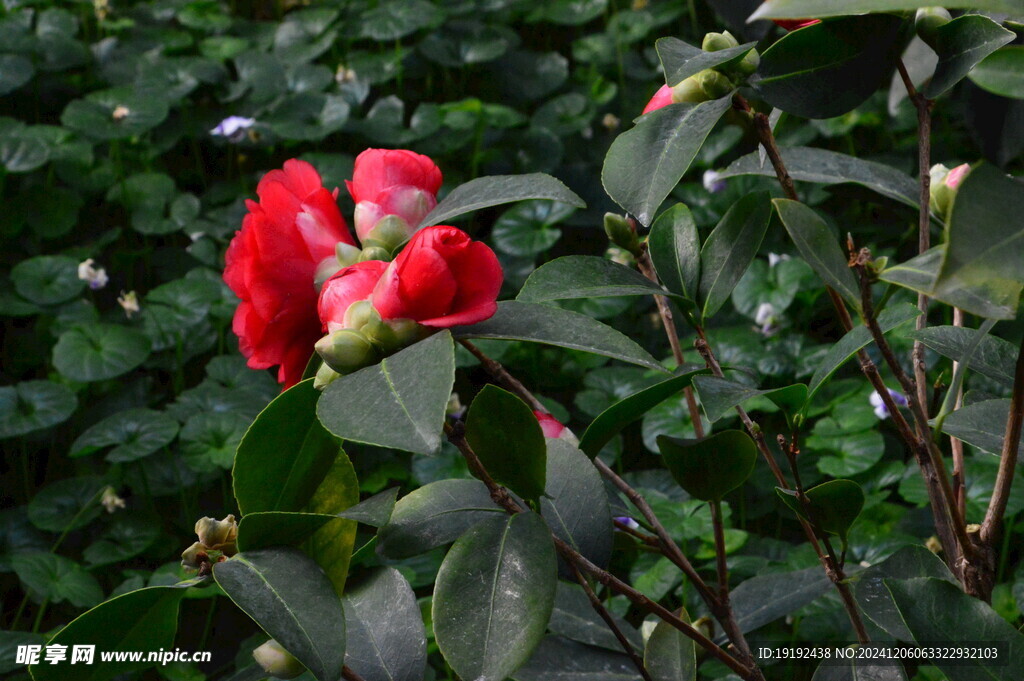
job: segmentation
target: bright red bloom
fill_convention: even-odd
[[[667,85],[663,85],[655,94],[647,104],[641,114],[646,114],[650,112],[664,107],[673,103],[672,96],[672,89]]]
[[[774,23],[787,31],[791,31],[821,22],[821,19],[808,19],[787,19],[773,20]]]
[[[333,193],[323,187],[321,177],[309,162],[292,159],[285,162],[283,170],[268,171],[257,187],[259,202],[247,201],[249,211],[227,250],[224,280],[241,300],[233,318],[233,330],[239,339],[239,346],[250,368],[265,369],[279,364],[278,379],[286,388],[298,382],[313,351],[313,345],[321,336],[321,325],[317,315],[317,292],[314,285],[314,276],[318,263],[334,255],[336,242],[354,243],[336,202],[337,190]]]
[[[429,327],[442,328],[479,322],[491,317],[496,310],[496,301],[503,279],[503,273],[495,253],[483,243],[474,241],[463,231],[451,226],[434,226],[419,230],[387,269],[375,288],[372,301],[384,320],[407,318]]]
[[[395,214],[407,223],[411,231],[436,205],[436,194],[442,184],[442,175],[440,170],[429,157],[405,150],[366,149],[356,158],[352,180],[345,183],[356,204],[354,221],[358,237],[363,240],[382,217]]]
[[[545,438],[559,438],[565,429],[565,426],[550,414],[535,410],[534,413],[540,425]]]
[[[348,326],[345,321],[345,314],[352,303],[368,299],[387,267],[387,262],[372,260],[362,262],[343,268],[325,282],[321,290],[318,305],[318,313],[325,332],[329,333]]]

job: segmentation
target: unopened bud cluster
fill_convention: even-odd
[[[345,313],[343,327],[331,331],[315,344],[316,351],[324,361],[325,365],[317,375],[316,386],[322,388],[338,377],[376,363],[389,354],[418,340],[425,330],[411,319],[383,320],[370,300],[361,300],[351,304]]]
[[[739,60],[704,70],[684,80],[672,87],[672,103],[697,103],[719,98],[726,95],[756,70],[760,62],[760,58],[756,49],[752,49]],[[706,52],[715,52],[738,47],[740,42],[727,31],[720,33],[714,32],[706,34],[702,43],[702,49]]]
[[[927,44],[934,49],[937,49],[938,35],[938,29],[942,26],[951,21],[952,17],[949,11],[941,7],[925,7],[917,10],[915,17],[915,28],[918,36]]]

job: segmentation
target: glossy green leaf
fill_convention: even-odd
[[[869,659],[858,661],[855,656],[851,662],[841,664],[834,662],[820,663],[811,681],[906,681],[908,676],[901,665],[893,665],[871,664]]]
[[[90,93],[85,98],[72,100],[61,114],[61,123],[65,126],[95,140],[102,141],[122,139],[139,135],[155,127],[164,121],[168,114],[168,105],[165,99],[137,94],[131,87],[117,87]]]
[[[968,358],[967,364],[968,368],[1001,383],[1007,387],[1013,387],[1014,371],[1018,349],[1012,343],[991,335],[985,334]],[[935,326],[908,333],[910,337],[921,341],[925,346],[943,356],[956,361],[963,361],[964,355],[977,339],[978,330],[953,326]]]
[[[152,545],[160,535],[161,531],[158,521],[145,515],[135,515],[121,514],[115,518],[98,539],[85,548],[82,555],[90,566],[107,565],[114,563],[121,563],[141,553]]]
[[[871,566],[857,574],[853,580],[853,592],[858,604],[863,612],[871,621],[898,641],[913,641],[913,637],[884,583],[888,579],[904,579],[928,577],[945,580],[953,584],[959,584],[941,559],[923,546],[910,545],[901,549],[880,563]]]
[[[934,660],[935,665],[952,681],[1015,681],[1024,665],[1024,636],[1005,620],[986,603],[964,593],[960,587],[941,579],[923,577],[914,579],[886,579],[884,582],[915,641],[943,641],[950,645],[965,644],[978,641],[1003,643],[1006,647],[1000,654],[998,666],[985,659],[957,660],[951,664],[942,659]]]
[[[689,77],[707,69],[727,66],[739,61],[755,46],[755,41],[734,47],[712,52],[707,52],[676,38],[666,37],[657,40],[655,45],[665,74],[666,83],[671,87]]]
[[[10,438],[51,427],[68,419],[77,408],[77,399],[74,392],[67,386],[49,381],[25,381],[9,386],[0,387],[0,438]]]
[[[473,526],[482,520],[504,514],[503,510],[494,504],[484,483],[474,479],[447,479],[430,483],[411,492],[398,501],[388,523],[379,529],[377,551],[385,557],[397,559],[411,557],[452,542]]]
[[[649,368],[665,371],[663,367],[634,341],[612,328],[585,315],[545,305],[526,303],[515,301],[504,301],[499,303],[497,312],[488,320],[471,326],[457,327],[454,334],[458,338],[482,338],[531,341],[548,344],[610,357]]]
[[[11,277],[15,290],[29,301],[42,305],[52,305],[64,302],[81,293],[86,283],[78,277],[77,269],[78,263],[71,258],[64,256],[37,256],[20,262],[11,269]]]
[[[446,223],[452,218],[484,208],[518,201],[534,199],[545,199],[557,201],[577,207],[586,207],[585,202],[560,181],[542,172],[522,175],[488,176],[474,179],[455,188],[419,223],[418,228],[433,225]]]
[[[942,424],[942,431],[984,451],[997,456],[1001,454],[1005,436],[1006,423],[1010,413],[1011,399],[990,399],[969,404],[949,414]]]
[[[75,326],[62,334],[53,349],[53,364],[62,375],[71,380],[85,382],[105,380],[119,376],[139,366],[149,356],[151,345],[149,338],[140,330],[125,326],[101,323]]]
[[[568,442],[558,439],[547,439],[547,454],[546,485],[540,504],[541,513],[555,535],[566,542],[598,567],[606,567],[612,555],[613,529],[608,497],[602,477],[591,461],[579,449]],[[574,574],[566,567],[560,565],[560,570],[566,578],[574,578]]]
[[[963,15],[937,28],[935,38],[935,47],[940,59],[932,78],[923,91],[924,96],[934,99],[951,88],[970,73],[980,62],[1001,47],[1014,39],[1015,34],[1001,26],[990,18],[980,15]]]
[[[772,106],[791,114],[811,118],[829,118],[841,115],[857,107],[879,88],[892,71],[900,52],[902,18],[885,14],[847,17],[824,21],[787,34],[762,53],[759,68],[750,81],[761,97]],[[823,16],[818,13],[803,16]]]
[[[767,0],[750,16],[749,20],[766,19],[794,19],[810,17],[824,17],[871,12],[889,12],[909,10],[931,6],[927,0],[846,0],[838,6],[830,0]],[[1020,6],[1015,4],[1015,0],[950,0],[942,5],[948,8],[972,8],[1006,12],[1020,11]]]
[[[35,74],[35,69],[30,59],[20,55],[0,55],[0,96],[5,95],[19,88],[29,82]]]
[[[750,632],[803,607],[827,592],[833,587],[819,564],[799,571],[759,575],[743,581],[731,592],[731,601],[738,625],[743,632]],[[719,636],[716,641],[721,643],[725,636]]]
[[[865,494],[860,485],[850,480],[837,479],[828,481],[806,490],[807,504],[810,513],[809,517],[804,505],[792,492],[777,488],[777,492],[784,503],[800,516],[810,521],[823,532],[839,536],[845,550],[849,530],[859,515],[865,503]]]
[[[970,80],[980,87],[997,95],[1018,99],[1024,99],[1024,46],[1014,45],[1001,48],[989,56],[974,68],[969,75]]]
[[[18,553],[11,557],[11,567],[23,584],[37,594],[40,598],[56,603],[67,602],[78,608],[93,607],[103,599],[103,592],[96,578],[77,563],[65,557],[42,551]]]
[[[177,628],[179,606],[189,587],[200,579],[171,586],[156,586],[135,590],[118,596],[102,603],[80,615],[56,634],[48,643],[54,645],[83,645],[94,645],[96,650],[112,653],[172,649]],[[40,664],[29,667],[34,681],[107,681],[125,673],[156,666],[157,661],[114,661],[99,663],[98,659],[92,664]]]
[[[335,380],[324,391],[317,405],[316,414],[327,430],[344,439],[421,454],[433,454],[441,446],[441,434],[445,411],[454,381],[454,348],[451,335],[445,330],[382,360],[379,364],[365,368]],[[351,395],[360,395],[361,399],[353,400]]]
[[[147,456],[171,443],[178,434],[178,423],[172,418],[164,413],[148,409],[128,409],[106,418],[90,427],[75,440],[70,449],[70,457],[79,457],[93,454],[107,447],[113,447],[104,458],[111,462],[128,462]]]
[[[666,291],[635,270],[602,257],[574,255],[561,257],[544,264],[533,272],[524,284],[516,299],[521,302],[536,303],[567,299],[660,294],[665,295]]]
[[[877,427],[877,419],[865,403],[860,412],[869,418],[867,427],[852,417],[853,424],[844,423],[844,416],[857,414],[857,409],[844,410],[836,417],[829,417],[817,420],[810,434],[804,441],[803,451],[815,456],[818,470],[831,477],[848,477],[865,472],[877,463],[883,456],[885,449],[884,440]]]
[[[249,512],[239,521],[237,544],[239,550],[245,552],[276,547],[297,546],[306,540],[327,523],[336,519],[334,515],[277,511]]]
[[[549,624],[550,631],[568,639],[618,652],[622,651],[621,644],[606,623],[595,611],[587,595],[580,586],[563,581],[558,581],[555,602]],[[637,629],[614,614],[613,619],[636,650],[643,649],[643,644],[640,633]]]
[[[320,393],[313,388],[312,380],[306,380],[283,392],[260,413],[238,445],[232,476],[235,497],[243,514],[265,511],[301,511],[310,499],[339,454],[340,442],[323,428],[316,418],[315,411]]]
[[[666,621],[659,621],[651,632],[644,650],[643,660],[652,681],[694,681],[697,677],[696,643]],[[677,613],[685,621],[689,623],[690,619],[684,609]]]
[[[847,333],[828,350],[810,381],[808,400],[811,400],[820,389],[840,367],[855,356],[858,351],[872,342],[870,331],[866,327],[857,326]],[[888,307],[878,317],[878,324],[884,334],[920,316],[920,311],[908,302]]]
[[[355,521],[337,517],[316,531],[301,547],[306,554],[312,556],[326,573],[339,596],[343,594],[356,537],[357,525]],[[359,499],[359,485],[353,465],[344,451],[340,451],[310,500],[301,510],[307,513],[337,516],[343,511],[356,504]]]
[[[575,679],[590,681],[636,681],[639,677],[635,666],[627,656],[598,648],[592,647],[556,636],[547,636],[540,643],[530,660],[511,677],[515,681],[567,681]]]
[[[1015,220],[1008,220],[1007,215],[1024,215],[1024,184],[989,164],[983,164],[971,170],[958,189],[947,224],[947,246],[944,260],[935,284],[937,288],[971,285],[1021,285],[1024,281],[1024,226]]]
[[[27,506],[28,517],[32,524],[42,530],[57,533],[78,529],[85,526],[99,515],[101,508],[99,503],[101,490],[105,487],[103,480],[97,476],[88,475],[57,480],[37,491]]]
[[[648,240],[648,252],[659,278],[669,290],[691,300],[696,300],[700,279],[700,239],[696,224],[689,209],[685,204],[679,203],[661,214],[653,223]]]
[[[773,203],[787,231],[803,257],[827,285],[833,288],[856,310],[861,310],[861,298],[859,286],[853,273],[848,264],[848,259],[843,253],[834,234],[822,218],[811,208],[797,201],[786,199],[774,199]]]
[[[700,396],[700,402],[709,420],[714,422],[726,415],[731,409],[755,397],[764,396],[788,413],[795,413],[801,409],[806,402],[808,393],[807,386],[799,384],[779,388],[762,390],[714,376],[696,376],[693,384]]]
[[[432,618],[436,641],[446,661],[460,677],[480,681],[502,681],[527,661],[543,637],[553,607],[557,582],[556,556],[549,529],[538,515],[527,511],[510,517],[487,519],[474,526],[455,543],[442,564],[436,579],[432,608]]]
[[[343,599],[346,622],[346,664],[366,681],[422,681],[426,667],[426,637],[424,627],[416,597],[408,582],[397,569],[384,567],[376,570],[347,593]]]
[[[486,385],[470,405],[466,420],[466,439],[486,469],[496,481],[527,499],[537,500],[544,494],[546,475],[546,442],[536,417],[531,409],[520,398],[494,385]]]
[[[552,0],[551,2],[536,6],[529,18],[532,21],[546,21],[557,24],[575,26],[586,23],[600,16],[608,8],[608,0]]]
[[[771,216],[772,209],[768,192],[758,192],[747,195],[733,204],[707,238],[700,252],[700,268],[701,274],[698,292],[698,300],[703,318],[707,319],[714,315],[729,298],[736,284],[750,265],[757,253],[764,238]]]
[[[340,678],[345,655],[345,619],[340,599],[335,594],[331,582],[316,563],[302,553],[293,549],[277,548],[240,553],[226,561],[215,564],[213,572],[215,579],[231,600],[308,669],[317,681],[336,681]]]
[[[600,451],[617,433],[630,424],[640,419],[650,410],[690,385],[694,377],[708,370],[701,369],[680,374],[637,392],[622,399],[606,409],[590,424],[580,441],[580,449],[590,457],[595,457]]]
[[[806,147],[787,147],[779,150],[789,174],[794,180],[829,185],[845,183],[858,184],[889,198],[917,209],[919,201],[919,191],[917,183],[912,177],[890,166],[825,149]],[[758,153],[754,152],[741,157],[730,164],[719,176],[726,178],[745,175],[756,175],[775,178],[775,171],[771,164],[761,162]]]
[[[659,207],[686,172],[711,130],[732,104],[729,96],[698,104],[673,104],[654,111],[639,119],[636,126],[617,137],[606,155],[602,173],[603,186],[610,197],[647,227],[651,224]]]
[[[361,36],[378,41],[388,41],[397,40],[440,21],[444,16],[439,8],[426,0],[388,0],[372,6],[362,13],[359,22]]]
[[[675,479],[692,497],[704,501],[721,500],[724,495],[743,484],[752,472],[757,459],[756,445],[744,431],[728,430],[713,434],[701,440],[684,440],[660,435],[657,439],[658,447],[662,454],[665,464]]]
[[[340,516],[373,527],[381,528],[389,522],[395,507],[399,488],[393,487],[366,499],[340,513]]]
[[[558,241],[563,231],[555,226],[576,212],[576,208],[569,204],[547,200],[533,200],[520,202],[505,212],[495,221],[491,235],[491,242],[498,251],[515,256],[533,256],[546,251]]]

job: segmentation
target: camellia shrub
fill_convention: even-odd
[[[0,435],[4,440],[2,671],[37,681],[101,681],[118,678],[363,681],[691,681],[963,681],[1024,679],[1021,440],[1024,417],[1024,347],[1018,314],[1024,278],[1024,8],[1018,0],[979,0],[942,9],[904,0],[619,3],[594,1],[332,2],[298,7],[200,2],[96,3],[64,8],[12,2],[0,23],[0,163],[11,195],[4,230],[9,285],[0,293],[5,329]],[[502,100],[428,101],[477,88]]]

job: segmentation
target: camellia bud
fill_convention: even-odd
[[[726,95],[733,91],[735,86],[729,78],[714,69],[706,69],[698,74],[694,77],[707,97],[713,99],[717,99]]]
[[[326,364],[326,363],[322,363],[315,376],[313,385],[315,389],[321,391],[328,386],[328,385],[341,376],[342,375],[332,369]]]
[[[343,268],[343,267],[336,257],[330,256],[320,262],[315,271],[314,276],[314,284],[318,292],[322,287],[324,282]]]
[[[373,319],[380,320],[380,316],[368,299],[354,302],[350,305],[344,314],[343,321],[344,328],[356,330],[361,330]]]
[[[671,88],[671,98],[673,103],[698,103],[708,101],[708,97],[695,78],[692,76],[685,79]]]
[[[347,374],[369,365],[376,361],[376,353],[371,343],[361,331],[350,329],[339,329],[321,338],[315,345],[316,351],[330,368],[341,374]]]
[[[362,240],[363,247],[379,247],[391,254],[408,241],[410,237],[410,228],[406,221],[397,215],[388,215],[378,221]]]
[[[201,544],[211,550],[219,551],[228,556],[234,555],[237,551],[235,544],[237,537],[238,524],[233,514],[230,514],[220,521],[210,517],[205,517],[198,520],[195,525],[195,531]]]
[[[930,171],[931,182],[930,205],[933,212],[940,217],[945,218],[952,206],[954,198],[960,185],[970,170],[969,164],[962,164],[950,170],[941,164],[936,164]]]
[[[926,7],[917,10],[915,18],[915,27],[917,34],[923,41],[934,49],[936,48],[937,34],[939,28],[952,20],[952,17],[948,10],[941,7]]]
[[[293,679],[305,671],[304,665],[288,652],[276,640],[272,639],[253,650],[253,656],[255,660],[264,671],[271,676],[280,679]]]
[[[705,35],[702,44],[702,49],[706,52],[715,52],[739,46],[738,40],[727,31],[721,33],[710,32]]]
[[[373,260],[387,261],[391,260],[391,253],[386,249],[379,246],[371,246],[362,250],[358,258],[358,262],[363,262]]]
[[[361,250],[356,246],[342,242],[338,242],[335,247],[335,256],[341,267],[346,267],[360,261]]]
[[[380,347],[388,353],[411,344],[421,339],[429,330],[410,319],[395,319],[382,321],[378,315],[376,319],[369,322],[362,330],[369,340]]]
[[[743,76],[748,76],[754,73],[757,69],[760,63],[760,55],[756,49],[751,49],[735,67],[736,72]]]
[[[604,219],[604,229],[611,242],[620,247],[632,253],[639,253],[640,245],[638,237],[635,229],[625,217],[610,212],[605,214]]]

